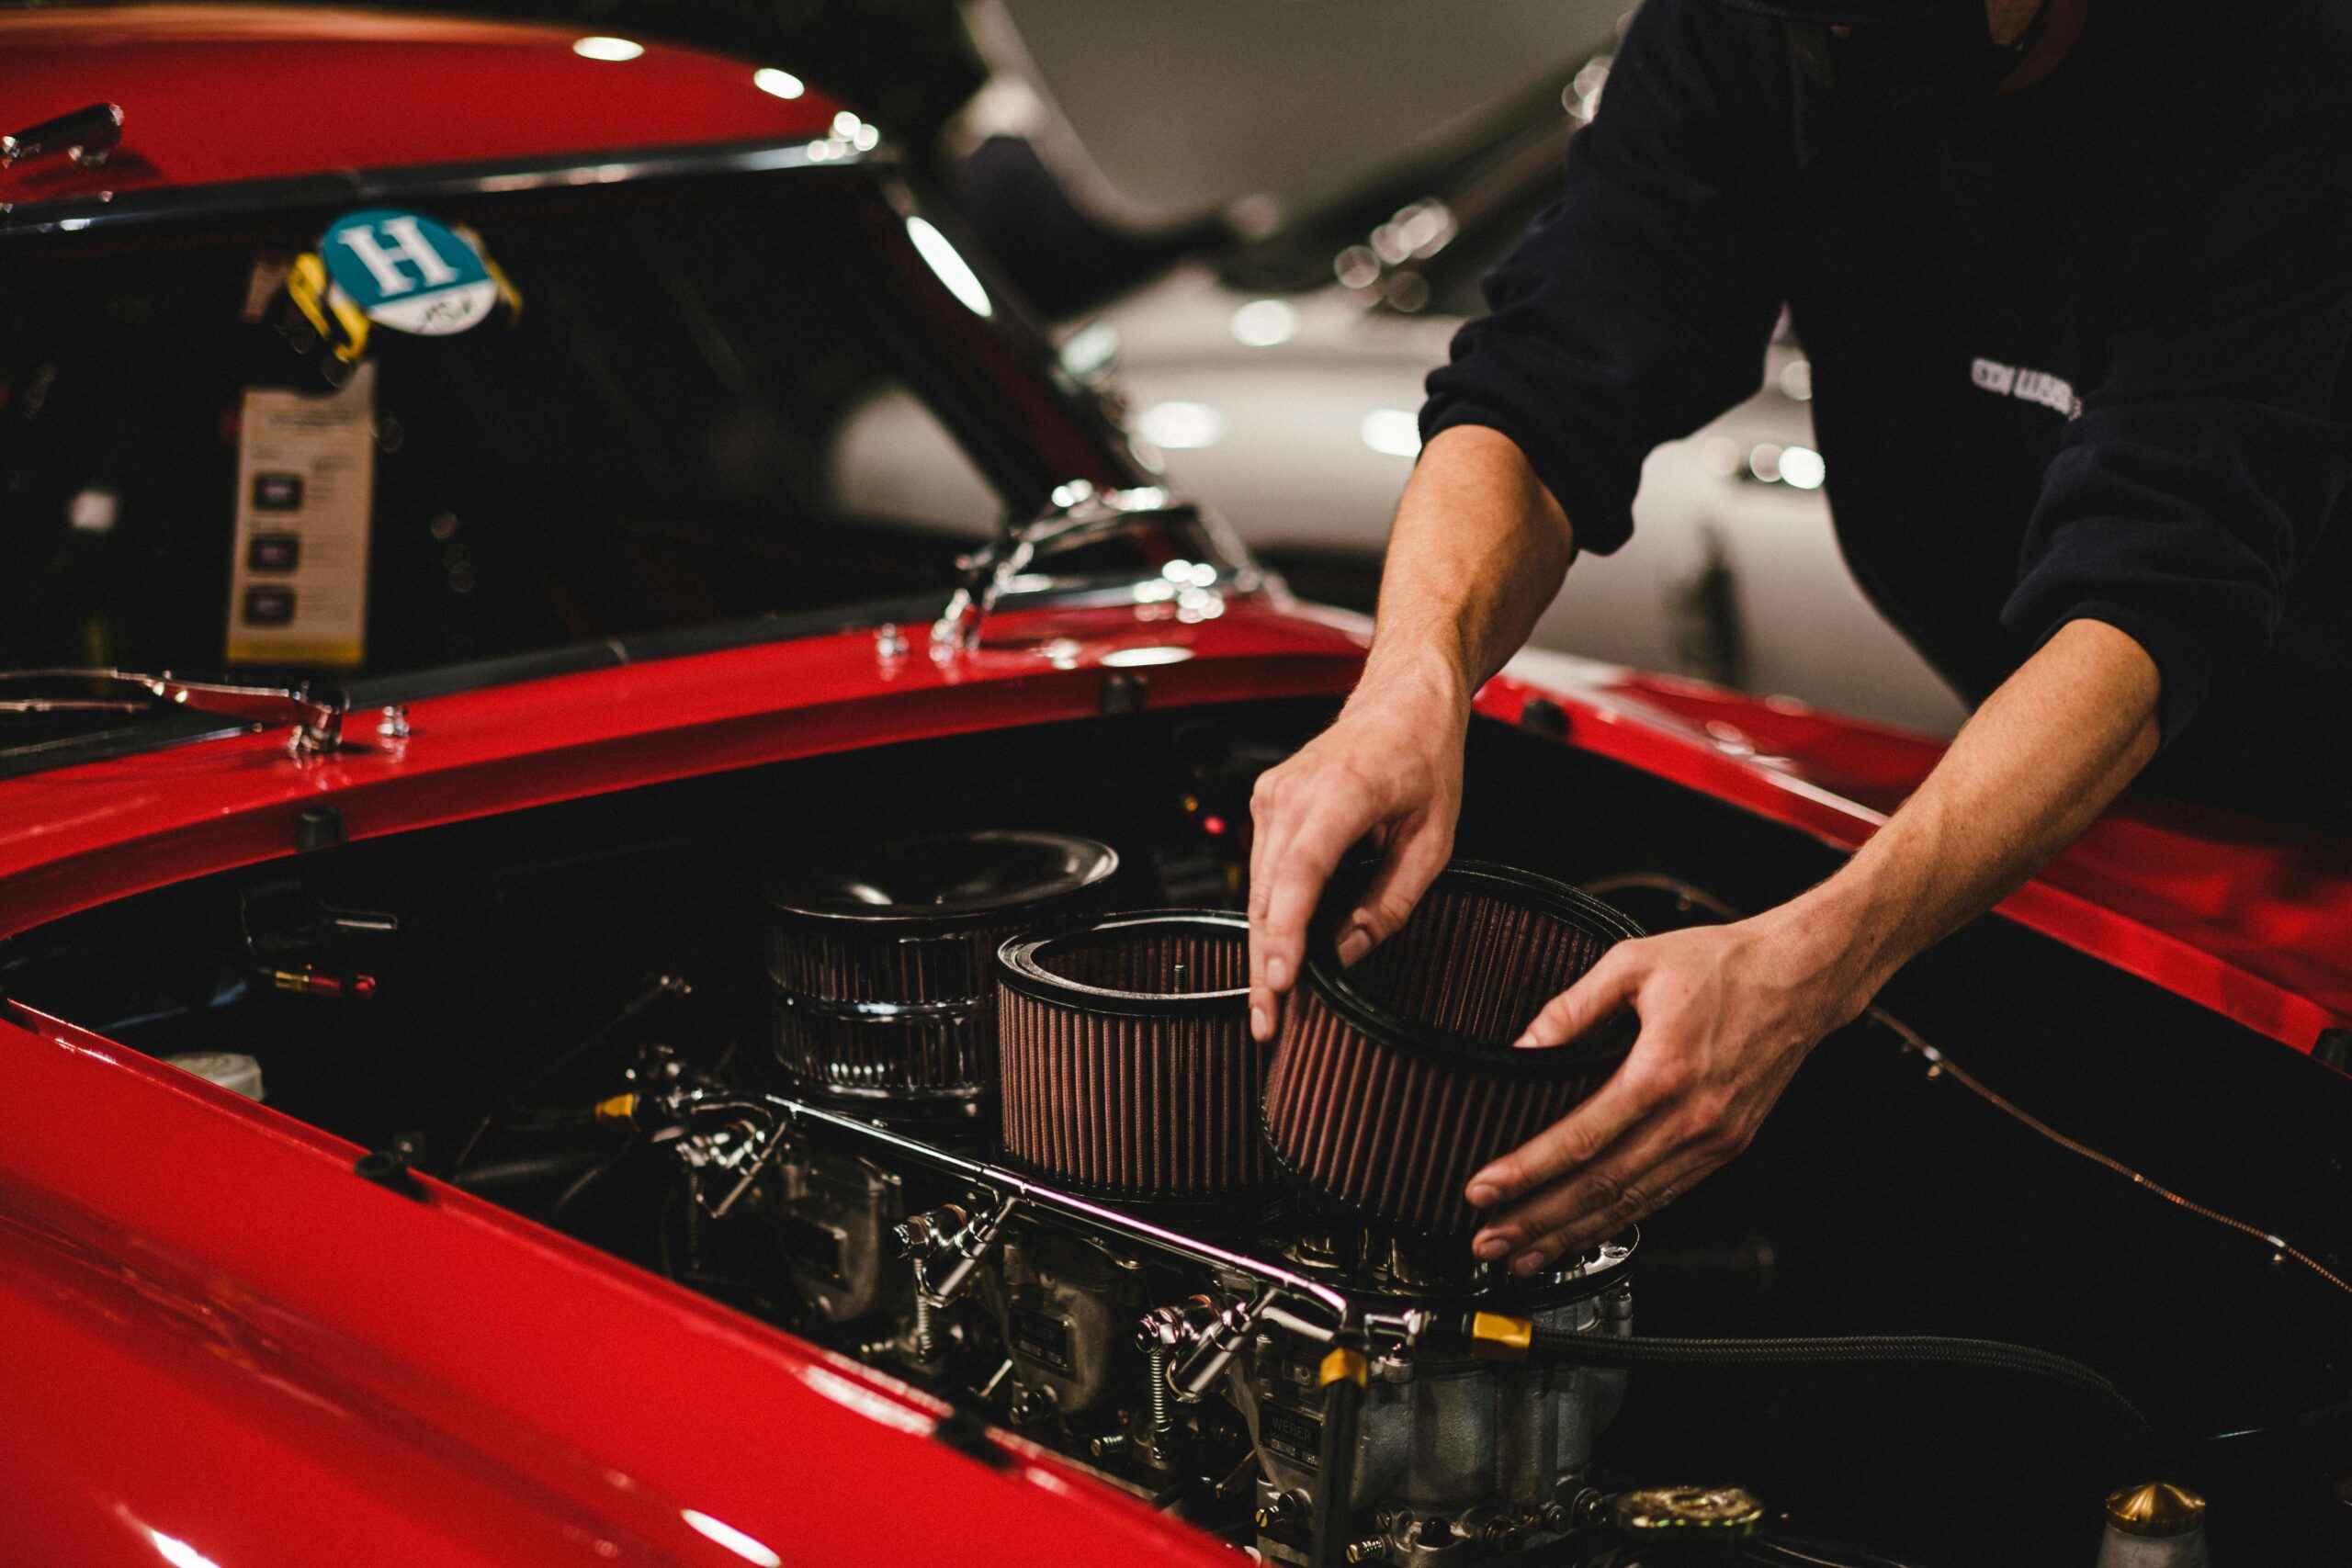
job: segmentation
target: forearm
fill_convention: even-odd
[[[1495,430],[1465,425],[1442,431],[1426,448],[1400,502],[1386,556],[1373,647],[1359,693],[1380,693],[1398,682],[1436,687],[1466,716],[1469,694],[1520,648],[1559,586],[1573,553],[1569,523],[1514,444]]]
[[[1622,942],[1532,1021],[1521,1045],[1544,1049],[1577,1037],[1618,1009],[1631,1007],[1641,1026],[1626,1063],[1562,1121],[1475,1174],[1464,1194],[1489,1215],[1473,1247],[1523,1276],[1643,1219],[1743,1150],[1808,1051],[1860,1011],[1895,968],[1933,941],[1989,907],[2087,825],[2154,751],[2158,671],[2136,641],[2100,622],[2067,624],[1983,706],[1920,789],[1842,872],[1806,894],[1757,918]]]
[[[2154,754],[2158,671],[2147,654],[2127,635],[2100,622],[2078,620],[2063,628],[1981,707],[1921,787],[1840,873],[1767,918],[1780,925],[1804,971],[1838,999],[1834,1011],[1850,1018],[1907,959],[1996,903],[2085,829]]]

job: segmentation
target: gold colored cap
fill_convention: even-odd
[[[1475,1359],[1521,1363],[1526,1359],[1532,1344],[1533,1326],[1532,1320],[1487,1311],[1477,1311],[1472,1316],[1470,1332],[1472,1355]]]
[[[2153,1482],[2115,1491],[2105,1501],[2109,1524],[2123,1534],[2145,1537],[2174,1537],[2187,1534],[2201,1526],[2207,1510],[2207,1502],[2201,1495],[2170,1483]]]
[[[1702,1531],[1711,1534],[1743,1536],[1754,1533],[1763,1520],[1763,1502],[1745,1488],[1680,1486],[1643,1489],[1621,1495],[1614,1505],[1615,1520],[1619,1528],[1630,1533]]]
[[[1368,1382],[1368,1361],[1361,1352],[1343,1347],[1334,1347],[1321,1360],[1318,1375],[1318,1386],[1326,1387],[1343,1379],[1351,1380],[1361,1387]]]

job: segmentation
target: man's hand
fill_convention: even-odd
[[[2087,826],[2156,750],[2158,678],[2154,661],[2128,635],[2100,621],[2081,618],[2064,626],[1980,708],[1917,792],[1836,876],[1761,918],[1621,943],[1537,1017],[1521,1043],[1534,1049],[1570,1039],[1621,1004],[1632,1003],[1643,1027],[1629,1058],[1592,1098],[1529,1144],[1480,1169],[1465,1189],[1469,1202],[1494,1212],[1472,1242],[1478,1255],[1531,1274],[1565,1252],[1585,1247],[1662,1207],[1744,1148],[1805,1055],[1829,1031],[1852,1019],[1902,963],[1992,906]]]
[[[1561,581],[1574,550],[1569,523],[1508,437],[1466,424],[1442,431],[1425,447],[1400,503],[1385,563],[1375,636],[1362,681],[1334,727],[1260,780],[1254,797],[1250,909],[1251,1029],[1258,1040],[1272,1036],[1281,997],[1298,981],[1308,921],[1330,874],[1356,841],[1369,836],[1384,852],[1385,863],[1338,935],[1340,960],[1350,964],[1398,928],[1449,855],[1461,801],[1463,760],[1472,693],[1520,647]]]
[[[1807,1053],[1831,1030],[1849,1021],[1862,1006],[1835,949],[1805,935],[1801,913],[1788,908],[1763,918],[1623,942],[1539,1013],[1518,1045],[1541,1050],[1572,1039],[1622,1006],[1632,1005],[1642,1029],[1628,1059],[1587,1102],[1522,1147],[1492,1162],[1471,1179],[1466,1197],[1489,1213],[1472,1244],[1482,1260],[1510,1259],[1514,1273],[1531,1275],[1562,1255],[1581,1252],[1670,1202],[1743,1150]]]
[[[1469,711],[1467,694],[1442,679],[1397,682],[1354,702],[1334,725],[1288,761],[1261,776],[1254,792],[1250,910],[1250,1022],[1256,1039],[1272,1037],[1281,998],[1296,982],[1303,962],[1306,927],[1327,881],[1352,845],[1369,835],[1383,851],[1385,863],[1338,934],[1339,957],[1347,964],[1397,930],[1450,854],[1461,798],[1464,746]]]

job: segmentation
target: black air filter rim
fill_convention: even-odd
[[[1111,846],[1082,836],[1031,829],[987,829],[925,834],[891,841],[890,849],[914,851],[925,845],[1017,845],[1063,848],[1083,863],[1080,874],[1056,878],[1042,886],[1018,888],[956,905],[893,904],[870,907],[826,907],[798,900],[782,881],[770,883],[763,900],[772,917],[782,924],[817,931],[854,931],[866,937],[882,934],[881,928],[905,927],[904,942],[924,941],[944,934],[1015,922],[1034,905],[1046,914],[1069,899],[1097,890],[1119,870],[1120,857]]]
[[[1333,877],[1310,925],[1304,963],[1305,980],[1343,1021],[1374,1043],[1454,1070],[1468,1066],[1498,1077],[1537,1081],[1569,1079],[1621,1059],[1632,1045],[1639,1022],[1629,1010],[1612,1014],[1577,1041],[1544,1049],[1521,1049],[1417,1023],[1395,1013],[1356,987],[1336,955],[1338,925],[1353,909],[1381,863],[1363,859],[1351,863]],[[1492,893],[1614,941],[1636,940],[1646,933],[1622,911],[1574,887],[1531,872],[1483,861],[1454,860],[1440,872],[1430,886],[1466,886]]]
[[[1244,917],[1230,912],[1193,908],[1165,908],[1078,919],[1010,938],[998,951],[1000,977],[1006,986],[1047,1005],[1085,1012],[1155,1019],[1175,1017],[1221,1018],[1232,1015],[1248,993],[1248,986],[1211,991],[1170,993],[1128,991],[1088,986],[1054,974],[1041,966],[1036,955],[1058,942],[1152,927],[1184,926],[1240,933],[1246,942],[1249,924]]]

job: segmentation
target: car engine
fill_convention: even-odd
[[[2340,1149],[2352,1108],[2324,1070],[2059,944],[1982,921],[1917,961],[1874,1012],[1825,1043],[1734,1171],[1546,1276],[1523,1280],[1473,1258],[1467,1178],[1588,1096],[1630,1048],[1631,1019],[1608,1019],[1567,1048],[1516,1053],[1507,1040],[1614,942],[1770,906],[1837,863],[1820,846],[1518,728],[1474,728],[1457,854],[1402,931],[1347,966],[1332,938],[1364,868],[1336,875],[1274,1040],[1254,1043],[1247,1021],[1246,804],[1256,775],[1329,718],[1321,707],[1257,705],[1202,714],[1146,712],[735,770],[317,849],[129,896],[0,942],[0,990],[349,1141],[354,1179],[421,1172],[923,1391],[940,1402],[935,1437],[986,1464],[1037,1449],[1263,1562],[1656,1568],[1684,1562],[1882,1568],[1979,1562],[2088,1568],[2116,1520],[2184,1517],[2131,1489],[2159,1479],[2215,1498],[2230,1561],[2321,1562],[2342,1538],[2338,1427],[2316,1372],[2341,1350],[2341,1311],[2323,1279],[2256,1239],[2041,1131],[2140,1151],[2172,1190],[2300,1221],[2278,1233],[2339,1234],[2317,1149]],[[2124,1538],[2113,1562],[2191,1562],[2195,1533]],[[2259,1159],[2214,1130],[2282,1125]],[[2118,1096],[2116,1084],[2193,1082],[2196,1094]],[[2275,1356],[2218,1354],[2222,1330]]]
[[[766,891],[775,1070],[760,1093],[655,1063],[620,1113],[663,1131],[703,1223],[763,1226],[822,1337],[921,1382],[980,1401],[1017,1429],[1279,1562],[1477,1562],[1607,1528],[1707,1533],[1752,1525],[1761,1510],[1738,1492],[1667,1492],[1606,1499],[1587,1479],[1595,1443],[1624,1394],[1624,1371],[1530,1348],[1630,1333],[1635,1237],[1630,1233],[1532,1280],[1472,1259],[1463,1186],[1473,1169],[1548,1124],[1600,1081],[1631,1042],[1622,1019],[1576,1046],[1530,1058],[1506,1043],[1534,1010],[1636,927],[1605,904],[1530,874],[1464,862],[1447,869],[1403,932],[1350,971],[1337,965],[1325,919],[1281,1039],[1261,1046],[1247,1028],[1247,921],[1215,908],[1112,911],[1102,895],[1119,862],[1109,845],[1055,832],[973,831],[885,842],[789,870]],[[1334,883],[1334,910],[1362,889],[1358,870]]]

